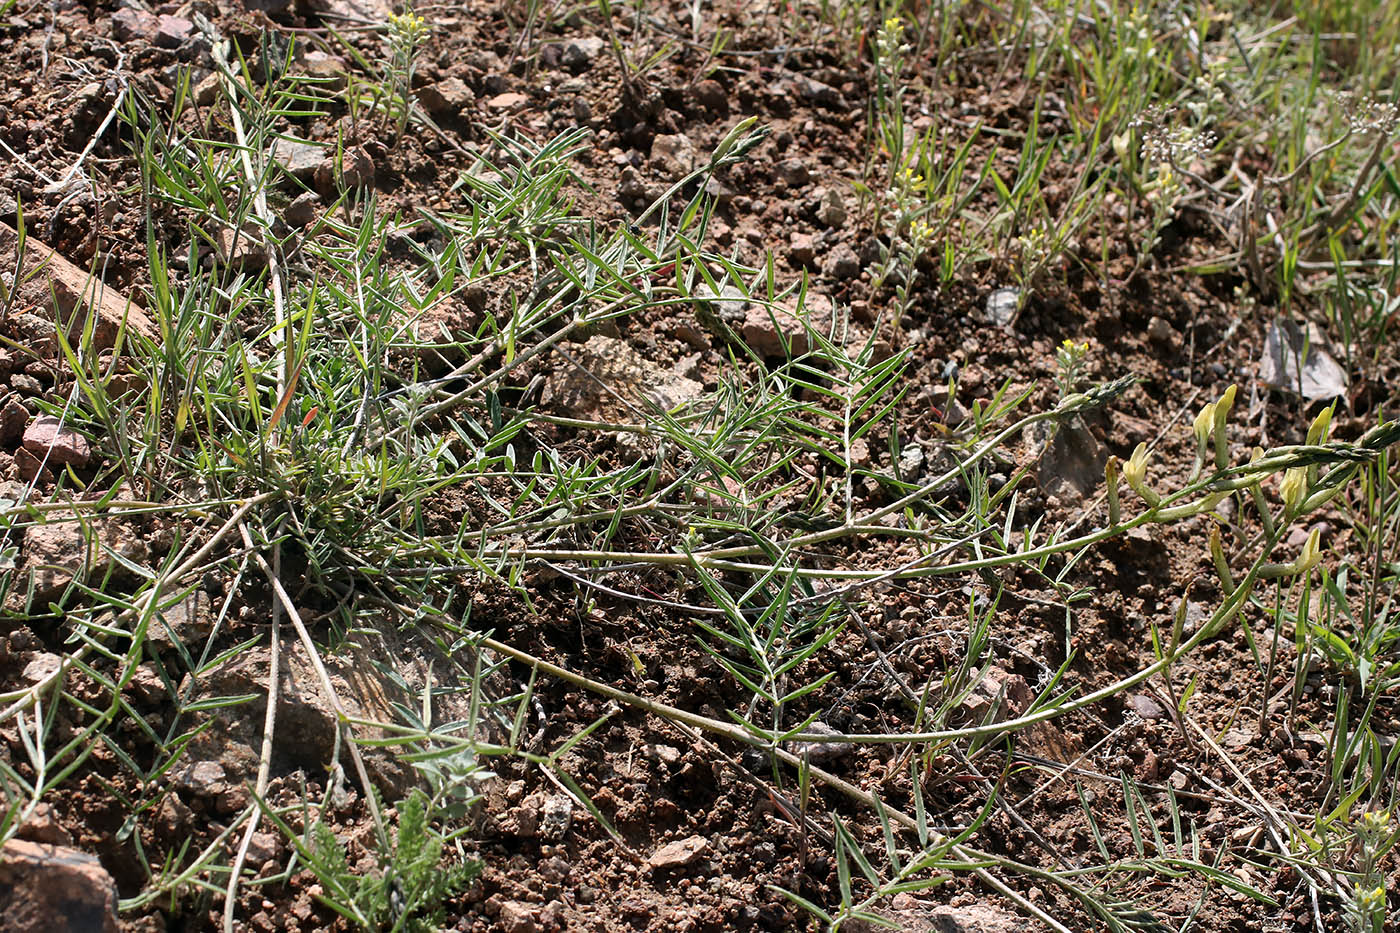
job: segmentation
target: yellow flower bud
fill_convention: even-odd
[[[1214,401],[1204,406],[1194,421],[1193,430],[1198,443],[1203,446],[1208,442],[1214,425],[1215,412],[1217,406]]]
[[[1147,466],[1150,456],[1145,442],[1139,444],[1129,460],[1122,465],[1122,476],[1135,491],[1147,502],[1150,507],[1156,507],[1160,502],[1160,498],[1146,483]]]
[[[1280,493],[1284,503],[1286,515],[1291,516],[1296,513],[1307,491],[1307,481],[1306,468],[1300,467],[1295,467],[1287,470],[1280,484]]]
[[[1310,533],[1293,567],[1294,572],[1299,575],[1307,573],[1321,560],[1320,541],[1320,532],[1317,528]]]
[[[1307,433],[1306,444],[1311,445],[1326,443],[1329,432],[1331,421],[1335,407],[1335,403],[1321,411],[1313,421]]]
[[[1229,567],[1229,563],[1224,553],[1219,526],[1212,524],[1209,537],[1209,548],[1217,574],[1226,593],[1233,593],[1235,589],[1235,582]]]
[[[1213,428],[1217,469],[1223,470],[1227,468],[1229,464],[1226,431],[1226,421],[1235,400],[1237,389],[1236,384],[1231,384],[1215,404]]]
[[[1199,476],[1208,456],[1210,436],[1213,431],[1216,403],[1212,402],[1204,406],[1194,421],[1193,430],[1197,443],[1196,460],[1187,482],[1194,482]]]

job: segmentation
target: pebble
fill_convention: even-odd
[[[0,444],[8,447],[21,438],[30,415],[18,398],[11,395],[0,410]]]
[[[1149,320],[1147,327],[1147,334],[1150,339],[1157,343],[1169,346],[1175,346],[1179,341],[1179,335],[1169,322],[1158,316],[1152,316]]]
[[[154,38],[154,44],[161,48],[172,49],[179,48],[189,37],[193,31],[194,25],[190,20],[183,17],[165,14],[161,14],[157,20],[157,26]]]
[[[318,207],[322,201],[316,192],[304,192],[292,201],[288,206],[284,214],[285,221],[290,225],[296,227],[305,227],[315,220]]]
[[[690,865],[700,857],[709,847],[709,843],[704,837],[697,835],[669,843],[656,851],[648,860],[647,864],[654,871],[672,870]]]
[[[1001,288],[994,291],[989,295],[985,305],[985,321],[1000,327],[1007,327],[1015,317],[1019,303],[1019,291],[1014,288]]]
[[[160,25],[158,18],[153,14],[143,10],[131,8],[122,8],[112,15],[112,28],[114,37],[120,42],[129,42],[139,39],[149,41],[153,39]]]
[[[436,84],[425,87],[417,92],[418,100],[431,115],[442,115],[457,116],[470,109],[475,102],[475,94],[460,78],[450,77]]]
[[[80,468],[87,465],[91,457],[91,446],[86,437],[60,423],[59,419],[45,415],[35,419],[23,433],[23,448],[36,457],[42,459],[46,456],[50,465],[71,465]]]
[[[589,69],[592,65],[594,59],[602,52],[606,45],[605,39],[595,36],[571,39],[563,48],[560,61],[564,67],[575,73]]]
[[[852,248],[845,243],[836,247],[829,255],[823,265],[823,271],[828,277],[838,281],[842,281],[852,279],[859,275],[861,268],[859,259]]]
[[[497,111],[505,111],[514,109],[523,105],[528,101],[526,95],[516,92],[504,92],[493,97],[486,103],[489,109]]]
[[[37,378],[25,373],[11,374],[10,381],[11,387],[17,392],[28,395],[38,395],[42,393],[42,385]]]
[[[813,235],[794,231],[790,238],[789,256],[795,264],[806,266],[810,264],[815,260],[815,245]]]
[[[96,933],[117,933],[119,926],[116,914],[117,892],[114,880],[95,856],[73,848],[44,844],[21,839],[12,839],[0,849],[0,859],[5,875],[5,928],[13,933],[48,933],[65,930],[81,930]]]

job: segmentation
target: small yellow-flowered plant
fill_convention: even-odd
[[[394,86],[394,96],[399,106],[399,111],[395,139],[401,137],[409,119],[412,107],[412,85],[417,53],[429,37],[429,29],[424,18],[414,12],[411,6],[406,6],[403,14],[388,14],[389,76]]]
[[[1352,920],[1351,929],[1373,933],[1382,933],[1387,927],[1387,894],[1381,862],[1394,841],[1389,810],[1364,812],[1354,827],[1359,845],[1359,870],[1354,880],[1349,911]]]
[[[1088,341],[1077,342],[1067,337],[1056,350],[1057,371],[1056,383],[1062,398],[1076,392],[1082,379],[1085,361],[1090,347]]]

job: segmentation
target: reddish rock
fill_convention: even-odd
[[[90,442],[81,434],[65,426],[54,416],[43,415],[36,418],[23,433],[23,448],[41,461],[46,458],[49,466],[54,467],[68,465],[81,468],[90,462],[92,454]]]
[[[290,137],[280,137],[272,143],[271,156],[285,172],[302,181],[311,181],[320,165],[328,160],[327,156],[334,151],[326,147]]]
[[[670,843],[657,850],[648,860],[648,866],[654,870],[673,870],[690,865],[700,857],[708,848],[708,842],[704,837],[696,835]]]
[[[144,10],[124,8],[117,11],[113,16],[113,35],[118,41],[125,42],[136,40],[152,41],[159,27],[159,19],[154,15]]]
[[[372,184],[375,176],[375,167],[373,161],[365,150],[359,146],[345,148],[340,154],[340,171],[337,179],[335,156],[326,158],[318,164],[315,170],[315,185],[318,191],[326,195],[335,193],[340,182],[346,188],[355,188]]]
[[[526,95],[516,92],[505,92],[491,98],[487,103],[488,108],[499,111],[512,110],[525,104],[528,100]]]
[[[40,460],[21,447],[16,450],[13,458],[17,475],[23,481],[27,483],[34,481],[42,476],[46,478],[51,475]]]
[[[450,77],[440,82],[423,88],[417,92],[419,102],[432,115],[456,116],[470,109],[475,101],[475,96],[471,89],[460,78]]]
[[[304,55],[301,63],[303,72],[309,77],[321,80],[326,88],[338,90],[345,86],[345,76],[348,70],[344,61],[338,57],[318,50],[307,50]]]
[[[113,553],[134,564],[143,565],[150,560],[150,545],[127,524],[101,518],[93,522],[88,533],[75,522],[59,522],[43,525],[32,525],[26,528],[17,571],[20,580],[31,576],[35,600],[44,601],[58,597],[76,580],[102,579],[113,567]],[[10,591],[8,607],[23,602],[28,584],[21,583]],[[119,564],[115,571],[122,572]]]
[[[713,115],[724,117],[728,115],[729,107],[729,95],[722,85],[714,79],[706,79],[697,83],[692,90],[693,99],[697,105]]]
[[[794,263],[801,266],[812,266],[816,253],[814,238],[811,234],[799,232],[793,232],[790,237],[789,256]]]
[[[781,306],[771,307],[755,303],[747,308],[740,329],[741,338],[762,357],[783,356],[785,343],[794,355],[805,353],[811,348],[808,333],[798,312],[797,301],[793,298]],[[832,306],[829,298],[809,293],[802,310],[810,327],[825,334],[830,328],[832,319]]]
[[[25,426],[29,418],[29,413],[16,397],[11,396],[0,410],[0,444],[11,446],[23,436]]]
[[[516,901],[504,901],[500,906],[499,922],[501,929],[507,933],[536,933],[538,928],[530,905]]]
[[[159,47],[170,49],[178,48],[193,33],[194,25],[190,20],[183,17],[161,14],[158,18],[154,42]]]
[[[29,818],[18,828],[17,837],[33,842],[59,846],[70,846],[74,843],[72,836],[59,820],[53,806],[48,803],[39,803]]]
[[[117,893],[114,881],[95,857],[75,849],[13,838],[0,849],[0,911],[4,929],[13,933],[57,933],[61,931],[88,931],[95,933],[117,933],[119,928],[116,913]]]
[[[119,292],[70,262],[40,242],[31,234],[25,240],[22,283],[16,290],[20,303],[35,306],[51,319],[54,306],[66,323],[70,341],[77,342],[88,323],[89,314],[95,314],[97,319],[93,326],[93,340],[98,350],[112,348],[124,323],[129,341],[133,332],[151,340],[158,340],[158,331],[144,311]],[[20,258],[16,254],[18,235],[15,230],[0,222],[0,268],[13,270]]]

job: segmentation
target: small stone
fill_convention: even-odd
[[[622,170],[617,189],[619,200],[625,205],[631,204],[639,206],[653,200],[654,194],[659,194],[639,174],[636,169],[629,165]]]
[[[29,415],[28,411],[18,399],[11,395],[0,410],[0,444],[8,447],[12,445],[22,437]]]
[[[1133,694],[1128,697],[1127,706],[1141,718],[1149,721],[1162,719],[1166,714],[1165,709],[1151,696],[1144,694]]]
[[[1144,754],[1143,760],[1136,770],[1136,777],[1140,782],[1155,783],[1159,778],[1161,759],[1157,753],[1150,750]]]
[[[648,860],[648,866],[655,871],[675,870],[689,865],[696,861],[710,846],[704,837],[696,835],[667,844],[656,851]]]
[[[1306,334],[1292,319],[1274,319],[1266,333],[1264,354],[1259,365],[1259,381],[1268,388],[1296,393],[1308,400],[1323,400],[1345,395],[1348,383],[1347,374],[1330,351],[1330,344],[1326,336],[1316,324],[1308,323]]]
[[[923,448],[916,444],[910,444],[901,449],[898,462],[901,478],[906,481],[912,481],[919,477],[925,458]]]
[[[583,96],[574,98],[571,107],[575,121],[581,125],[589,123],[592,119],[592,112],[590,104]]]
[[[784,305],[771,308],[758,304],[748,306],[739,332],[745,343],[761,356],[768,357],[782,356],[789,352],[795,355],[806,353],[811,344],[803,316],[813,329],[825,332],[831,324],[832,310],[830,299],[822,295],[808,294],[804,305],[800,311],[795,299]]]
[[[838,190],[833,189],[826,192],[820,201],[816,212],[818,220],[829,228],[838,229],[845,225],[847,218],[847,213],[844,200]]]
[[[608,418],[622,417],[626,411],[621,399],[652,404],[669,411],[689,403],[702,395],[703,384],[652,362],[623,340],[605,335],[594,335],[572,353],[575,362],[558,367],[545,384],[541,399],[543,405],[577,417]]]
[[[500,904],[498,920],[501,930],[505,933],[536,933],[538,928],[530,905],[516,901],[505,901]]]
[[[440,82],[423,88],[417,92],[418,100],[431,115],[455,117],[469,110],[475,102],[475,96],[470,87],[458,77],[450,77]]]
[[[139,702],[148,706],[154,706],[167,699],[168,695],[165,685],[160,676],[150,664],[143,664],[136,669],[126,688]]]
[[[143,10],[131,8],[121,8],[113,14],[112,26],[114,38],[121,42],[130,42],[136,40],[153,41],[160,25],[159,20],[155,15]]]
[[[88,531],[70,522],[26,527],[18,572],[32,577],[35,598],[44,601],[59,597],[75,580],[100,579],[114,567],[112,553],[133,564],[142,565],[150,558],[149,543],[128,526],[115,520],[94,520]],[[10,600],[23,599],[25,587],[21,585],[11,589]]]
[[[1026,922],[1017,915],[983,905],[971,904],[959,907],[940,906],[922,916],[920,926],[941,933],[1022,933],[1026,928]]]
[[[850,109],[849,105],[839,91],[830,85],[804,75],[800,75],[795,78],[794,83],[798,95],[818,105],[832,110],[844,112]]]
[[[852,279],[859,275],[861,268],[860,261],[853,249],[847,244],[841,244],[830,253],[823,265],[823,271],[825,275],[834,280],[841,281]]]
[[[832,762],[848,756],[855,751],[855,744],[844,742],[809,741],[790,743],[790,752],[811,762],[820,764]],[[839,735],[838,731],[820,720],[814,720],[802,731],[819,735]]]
[[[251,838],[248,850],[248,859],[252,864],[260,865],[277,858],[282,853],[282,838],[278,835],[266,832],[255,832]]]
[[[1034,694],[1025,678],[1018,674],[1009,673],[997,667],[989,667],[973,689],[963,701],[962,706],[976,723],[983,723],[995,708],[995,721],[999,722],[1020,716],[1031,704]]]
[[[789,256],[796,265],[807,266],[812,264],[815,258],[815,245],[813,235],[805,233],[795,232],[790,235]]]
[[[21,677],[23,681],[31,685],[37,684],[45,681],[61,668],[62,660],[57,654],[42,652],[35,655],[24,668]]]
[[[985,321],[999,327],[1007,327],[1015,318],[1019,307],[1020,293],[1016,288],[998,288],[989,295],[985,305],[984,314]]]
[[[560,60],[562,65],[574,73],[579,73],[591,67],[593,60],[602,52],[606,45],[605,41],[600,37],[591,36],[571,40],[564,45]]]
[[[386,0],[308,0],[308,8],[324,17],[358,24],[371,23],[385,23],[394,11],[393,5]]]
[[[540,817],[538,831],[540,838],[550,841],[558,841],[566,835],[571,823],[573,811],[573,803],[571,798],[563,794],[556,794],[546,798],[540,810]]]
[[[807,185],[811,180],[810,172],[806,164],[802,160],[793,158],[782,161],[777,166],[777,175],[782,182],[790,187],[801,187]]]
[[[281,137],[274,142],[271,151],[272,158],[289,174],[302,181],[310,181],[321,163],[326,160],[328,151],[326,147],[289,137]]]
[[[23,433],[23,447],[40,460],[46,457],[49,464],[58,466],[69,465],[80,468],[87,465],[92,455],[91,446],[87,438],[63,424],[54,416],[44,415],[35,419]]]
[[[315,49],[305,52],[302,58],[301,67],[304,75],[322,81],[322,86],[331,89],[339,89],[344,86],[347,67],[344,61],[338,57]]]
[[[11,386],[15,391],[28,396],[37,396],[42,394],[43,388],[39,380],[35,377],[26,373],[16,373],[11,376],[10,381]]]
[[[308,191],[301,194],[290,203],[284,213],[284,219],[290,226],[301,228],[309,225],[316,219],[318,206],[322,203],[319,195],[315,192]]]
[[[24,482],[33,482],[41,477],[48,478],[50,473],[44,466],[43,462],[21,447],[15,451],[13,457],[17,474]]]
[[[1150,318],[1146,329],[1148,337],[1155,342],[1167,346],[1175,346],[1179,341],[1179,336],[1174,327],[1161,317],[1155,315]]]
[[[493,97],[486,103],[489,109],[497,111],[506,111],[515,109],[527,103],[529,98],[522,93],[514,92],[504,92]]]
[[[231,268],[244,269],[262,268],[267,265],[268,255],[256,225],[248,222],[240,232],[227,227],[219,230],[215,237],[220,262]]]
[[[1042,451],[1035,470],[1042,489],[1066,503],[1076,503],[1093,493],[1103,481],[1108,452],[1079,415],[1066,418],[1054,426],[1043,424],[1029,426],[1022,434],[1029,449]]]
[[[212,72],[195,84],[194,95],[195,102],[200,106],[207,107],[214,104],[219,93],[220,77],[217,72]]]
[[[672,180],[678,180],[692,170],[697,163],[697,152],[689,137],[683,134],[659,134],[653,140],[651,158]]]
[[[363,147],[355,146],[344,149],[340,156],[340,172],[337,178],[335,157],[326,158],[316,167],[314,180],[317,190],[323,194],[335,193],[341,186],[348,189],[366,186],[373,183],[375,176],[375,167],[373,161]]]
[[[734,191],[718,179],[712,177],[706,181],[705,188],[706,194],[713,198],[719,205],[727,205],[731,203],[734,197]],[[716,231],[722,222],[717,219],[714,221]]]
[[[222,792],[226,785],[226,769],[216,761],[202,760],[192,764],[178,773],[176,783],[179,787],[189,792],[199,795]]]
[[[669,766],[674,766],[680,762],[682,755],[681,750],[673,746],[662,744],[651,745],[650,751],[657,760]]]
[[[53,806],[46,802],[41,802],[35,808],[33,813],[17,831],[17,837],[34,842],[58,846],[70,846],[74,843],[71,834],[60,822]]]
[[[697,83],[693,89],[692,94],[696,104],[713,115],[723,116],[728,114],[728,95],[723,86],[717,81],[713,79],[706,79]]]
[[[182,836],[192,828],[193,812],[176,794],[168,793],[154,814],[153,828],[159,837],[169,840]]]
[[[16,933],[40,933],[44,931],[89,931],[93,933],[117,933],[119,928],[116,914],[117,894],[115,882],[94,856],[73,848],[44,844],[21,839],[12,839],[0,849],[0,916],[5,918],[5,928]]]
[[[161,14],[158,18],[154,44],[162,48],[173,49],[177,48],[188,39],[194,28],[194,24],[188,19],[173,15]]]

